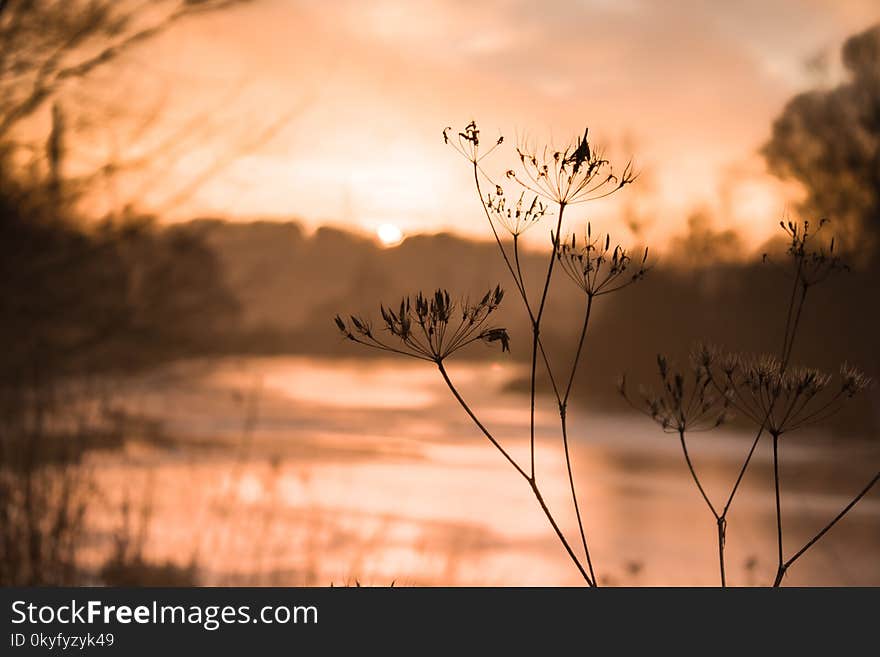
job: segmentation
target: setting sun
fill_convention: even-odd
[[[403,238],[403,231],[397,226],[389,223],[385,223],[378,226],[376,230],[376,234],[380,242],[385,246],[394,246],[402,242]]]

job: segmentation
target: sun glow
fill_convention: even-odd
[[[402,231],[398,226],[388,223],[383,223],[377,227],[376,234],[382,245],[387,247],[394,246],[401,243],[404,236]]]

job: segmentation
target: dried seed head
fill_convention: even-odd
[[[522,178],[513,169],[507,172],[508,178],[515,180],[525,188],[555,203],[565,205],[597,199],[611,194],[634,181],[636,177],[631,163],[627,163],[620,177],[614,174],[609,161],[591,147],[588,137],[589,133],[586,129],[583,135],[561,151],[546,147],[539,153],[524,144],[519,144],[517,151],[523,171]]]
[[[665,381],[668,377],[668,362],[666,357],[661,354],[657,354],[657,363],[661,378]]]
[[[444,143],[450,145],[466,159],[475,165],[492,152],[504,142],[503,136],[499,136],[488,150],[484,152],[480,151],[481,142],[480,131],[475,121],[472,120],[461,130],[456,133],[452,127],[446,127],[442,132]]]
[[[871,385],[871,379],[855,367],[850,366],[847,362],[841,366],[840,372],[841,380],[841,389],[844,395],[850,398],[860,393],[866,389]]]
[[[347,322],[337,315],[334,321],[344,337],[373,348],[425,360],[439,362],[456,351],[472,343],[480,341],[487,344],[499,342],[503,351],[509,351],[510,338],[505,328],[487,326],[487,320],[498,307],[503,298],[503,290],[497,286],[489,290],[478,302],[472,303],[465,299],[458,302],[453,301],[448,291],[438,289],[429,297],[420,292],[414,296],[401,299],[398,310],[380,304],[380,312],[385,328],[400,344],[395,346],[383,341],[374,331],[370,321],[352,314]]]
[[[566,241],[557,243],[556,236],[551,232],[551,238],[556,247],[556,256],[567,276],[589,296],[594,297],[619,290],[642,279],[649,269],[647,265],[648,249],[646,248],[640,261],[634,261],[623,247],[616,244],[612,250],[610,234],[606,234],[604,239],[592,236],[591,224],[588,222],[584,242],[581,246],[574,234]]]
[[[849,271],[849,267],[835,250],[835,240],[833,235],[827,245],[822,244],[821,232],[830,221],[826,219],[820,220],[814,231],[809,220],[805,220],[800,223],[785,219],[780,222],[780,226],[787,236],[789,241],[787,253],[793,260],[795,267],[795,273],[801,283],[805,288],[820,283],[834,273]],[[767,260],[766,253],[763,260]]]
[[[700,342],[696,344],[691,353],[691,361],[694,368],[698,369],[702,368],[708,372],[715,363],[719,356],[719,350],[712,345]]]
[[[536,195],[529,202],[525,198],[525,192],[521,193],[518,199],[512,207],[508,204],[501,187],[497,185],[496,196],[488,195],[486,201],[486,207],[492,221],[501,225],[513,236],[518,236],[537,223],[549,212],[547,208]]]
[[[713,385],[704,367],[693,368],[690,373],[684,373],[674,370],[665,356],[657,355],[657,362],[661,385],[659,392],[649,389],[641,388],[642,404],[630,402],[634,407],[647,415],[661,426],[664,431],[679,433],[710,430],[726,422],[730,416],[730,399],[727,395],[719,393]],[[629,401],[626,391],[625,378],[621,377],[618,388],[621,394]]]
[[[840,370],[840,386],[832,386],[833,376],[813,368],[799,367],[786,368],[775,356],[757,355],[723,356],[719,361],[720,375],[712,375],[716,386],[720,387],[731,400],[731,405],[758,425],[765,426],[771,434],[777,436],[808,425],[819,423],[832,416],[841,409],[845,400],[862,391],[870,382],[861,372],[844,363]]]

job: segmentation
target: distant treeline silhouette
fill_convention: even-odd
[[[86,229],[62,219],[20,215],[14,207],[0,207],[0,283],[4,321],[0,327],[4,349],[1,371],[3,385],[39,384],[40,380],[79,374],[138,369],[211,348],[214,332],[233,326],[239,309],[236,299],[222,284],[223,277],[214,252],[185,232],[162,230],[148,223],[104,224]]]
[[[370,351],[351,352],[327,326],[327,317],[340,307],[367,312],[372,298],[391,301],[414,290],[447,285],[476,295],[504,277],[490,242],[476,242],[447,234],[413,236],[390,250],[361,235],[326,227],[309,234],[296,222],[198,220],[164,227],[146,221],[84,228],[58,219],[22,220],[7,206],[0,224],[5,350],[3,372],[6,381],[53,372],[134,370],[189,356],[229,354],[301,354],[372,358]],[[778,317],[780,292],[787,284],[785,277],[769,275],[760,250],[738,262],[689,266],[689,252],[661,254],[649,278],[626,295],[613,296],[598,310],[591,329],[594,340],[605,346],[592,352],[589,380],[579,381],[575,403],[622,409],[612,383],[621,366],[635,376],[652,374],[647,366],[659,349],[684,360],[693,342],[711,334],[721,344],[758,352],[774,350],[756,326],[756,317]],[[819,289],[812,316],[806,318],[798,347],[805,365],[827,368],[842,360],[860,363],[870,376],[880,374],[880,310],[873,301],[880,262],[874,258],[844,275],[846,283]],[[543,332],[549,350],[556,352],[575,342],[565,313],[579,313],[574,290],[562,288],[548,298],[548,320]],[[500,307],[499,320],[510,329],[512,358],[526,360],[529,327]],[[880,413],[863,401],[858,423],[865,432],[880,427]],[[710,235],[679,240],[678,247],[712,253]],[[477,349],[466,352],[472,358],[498,358],[497,350]],[[541,267],[539,260],[527,252],[521,264],[527,272]],[[627,317],[626,323],[602,321],[607,316]]]
[[[240,321],[233,330],[216,335],[220,351],[267,354],[282,353],[370,358],[370,350],[350,350],[327,326],[327,318],[339,307],[367,313],[372,299],[392,301],[417,289],[434,289],[442,284],[478,296],[506,274],[494,256],[496,245],[444,234],[414,236],[389,250],[360,235],[324,226],[310,235],[298,224],[263,221],[250,223],[198,220],[167,229],[199,239],[215,252],[223,270],[225,284],[241,305]],[[591,352],[591,378],[577,383],[581,393],[572,401],[622,409],[612,383],[621,366],[634,377],[654,375],[650,365],[659,349],[684,362],[693,343],[711,334],[719,344],[757,352],[771,352],[779,346],[768,342],[757,319],[784,317],[785,309],[778,305],[790,280],[775,270],[774,257],[785,245],[774,241],[735,262],[709,264],[715,248],[729,249],[728,235],[694,231],[673,242],[673,250],[660,255],[648,278],[625,295],[610,296],[598,311],[591,329],[594,341],[604,346]],[[842,275],[840,280],[816,291],[815,303],[807,310],[797,348],[804,365],[833,369],[842,360],[860,363],[870,376],[880,374],[880,348],[874,338],[880,330],[880,309],[870,301],[874,297],[880,262],[876,257]],[[575,290],[562,288],[548,298],[548,320],[543,332],[549,350],[565,349],[577,340],[564,318],[580,311]],[[529,327],[502,306],[497,320],[510,329],[512,357],[523,362],[528,356]],[[859,403],[858,424],[865,432],[880,427],[880,417],[869,401]],[[538,272],[540,260],[527,252],[521,263],[525,271]],[[499,358],[497,349],[472,349],[464,357]],[[693,249],[702,253],[700,264],[693,267]],[[614,316],[629,318],[624,323],[603,320]]]

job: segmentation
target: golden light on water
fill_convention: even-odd
[[[229,359],[208,368],[191,362],[194,378],[169,386],[146,385],[150,394],[130,400],[148,410],[179,400],[167,419],[172,430],[191,430],[181,447],[208,436],[235,449],[187,459],[151,447],[92,456],[99,488],[114,508],[128,501],[135,509],[149,502],[153,525],[143,552],[152,562],[184,565],[197,553],[203,581],[210,585],[248,582],[321,585],[358,581],[379,585],[579,585],[579,581],[531,500],[529,492],[469,423],[431,367],[384,358],[364,368],[355,361],[326,361],[300,357]],[[587,431],[575,430],[572,457],[590,528],[597,539],[590,546],[608,584],[646,585],[715,584],[715,553],[706,543],[705,510],[691,488],[674,443],[656,439],[652,426],[638,419],[590,413]],[[455,363],[449,373],[516,458],[527,458],[528,409],[521,406],[522,397],[501,392],[525,371],[514,366]],[[817,550],[792,576],[792,583],[851,581],[858,567],[867,583],[877,582],[876,569],[870,567],[877,538],[870,520],[878,503],[868,499],[837,532],[838,548]],[[560,446],[552,437],[556,410],[538,405],[538,469],[550,504],[567,530],[575,530]],[[740,583],[755,584],[770,578],[773,563],[763,560],[749,567],[751,555],[772,552],[772,532],[754,531],[729,541],[730,569]],[[724,431],[698,449],[710,491],[723,488],[738,457],[736,432]],[[737,526],[767,527],[760,503],[766,492],[761,475],[744,480],[744,504],[733,513]],[[247,437],[241,435],[241,409],[228,401],[230,392],[251,386],[258,372],[262,377],[256,423]],[[793,535],[806,535],[814,526],[816,513],[838,508],[843,500],[834,495],[816,499],[790,514]],[[118,515],[96,512],[89,521],[96,531],[111,531]],[[90,564],[101,564],[104,554],[96,543],[83,556]],[[318,401],[314,388],[335,389],[337,397]],[[853,567],[836,555],[848,543]],[[802,455],[810,461],[823,453],[805,445]],[[573,426],[584,426],[584,411],[575,409]]]

